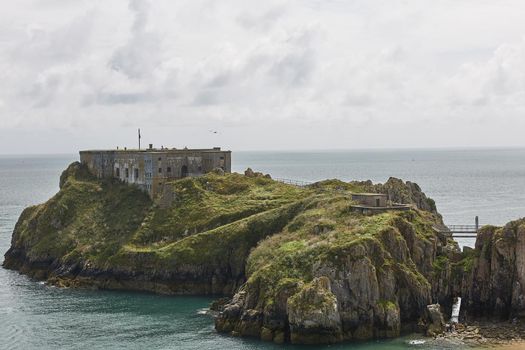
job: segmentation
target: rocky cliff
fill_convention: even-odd
[[[432,200],[428,199],[416,184],[392,179],[382,186],[366,182],[347,183],[336,180],[325,181],[303,188],[282,184],[262,175],[212,174],[197,178],[188,178],[168,183],[162,197],[153,201],[138,189],[116,181],[95,179],[80,163],[74,163],[61,175],[59,192],[47,202],[24,210],[14,230],[11,249],[5,255],[4,266],[59,285],[150,291],[166,294],[221,294],[233,297],[216,320],[216,328],[223,332],[278,342],[309,343],[331,343],[349,339],[366,339],[398,336],[403,329],[413,329],[420,325],[429,304],[439,302],[446,307],[458,291],[457,280],[461,281],[464,263],[455,242],[449,237],[436,232],[433,227],[442,223]],[[395,202],[414,204],[414,209],[406,212],[388,212],[366,217],[350,210],[351,192],[387,192]]]
[[[247,264],[247,280],[216,321],[218,331],[247,336],[253,336],[277,342],[288,341],[304,344],[332,343],[350,339],[359,340],[398,336],[402,329],[415,329],[421,320],[427,306],[440,299],[452,301],[450,289],[443,289],[442,277],[450,275],[451,261],[458,252],[456,244],[448,238],[437,234],[433,228],[437,219],[431,213],[419,210],[407,212],[391,212],[370,216],[350,213],[348,209],[349,198],[342,194],[338,196],[318,196],[280,232],[265,239],[250,254]]]
[[[509,223],[503,227],[488,226],[483,228],[476,241],[475,250],[468,251],[466,260],[467,272],[463,286],[465,312],[471,317],[480,316],[499,319],[506,319],[525,316],[525,219]]]

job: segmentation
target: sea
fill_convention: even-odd
[[[66,289],[54,287],[0,267],[0,349],[40,350],[57,349],[195,349],[262,350],[283,349],[388,350],[462,348],[456,344],[431,341],[416,334],[408,334],[394,340],[305,347],[288,345],[280,346],[251,339],[243,339],[217,334],[207,308],[213,298],[206,297],[170,297],[144,293]],[[478,216],[481,224],[503,225],[507,222],[525,216],[525,149],[407,149],[399,150],[276,151],[237,151],[233,153],[232,171],[242,172],[248,167],[279,178],[311,182],[326,179],[386,181],[392,176],[418,183],[426,194],[434,199],[446,224],[474,224],[474,218]],[[0,155],[0,260],[9,247],[13,228],[24,207],[45,201],[57,192],[60,173],[72,162],[78,159],[78,155]],[[465,246],[472,246],[474,242],[467,239],[459,242]]]

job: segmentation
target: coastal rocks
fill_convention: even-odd
[[[254,172],[251,168],[247,168],[244,173],[245,176],[253,178],[262,177],[266,178],[271,179],[271,176],[268,174],[264,174],[260,172]]]
[[[305,285],[297,294],[288,299],[287,306],[287,310],[290,328],[290,339],[291,343],[302,344],[332,343],[342,341],[341,317],[339,313],[337,299],[331,290],[330,281],[327,277],[320,277],[315,279],[310,283]]]
[[[525,316],[525,219],[512,222],[501,228],[490,226],[483,228],[477,238],[475,251],[471,256],[468,265],[470,272],[467,276],[463,288],[466,299],[465,305],[469,316],[486,316],[506,319]]]
[[[428,343],[438,345],[448,344],[450,348],[460,345],[462,347],[469,346],[477,348],[481,347],[486,348],[491,348],[502,345],[515,344],[515,349],[521,349],[525,347],[525,327],[519,323],[491,321],[476,321],[467,325],[459,323],[450,331],[445,332],[437,336],[434,340]]]
[[[427,306],[426,310],[425,321],[427,325],[426,330],[426,335],[434,337],[440,334],[442,334],[445,329],[445,323],[443,315],[441,311],[441,306],[438,304],[432,304]]]
[[[444,325],[443,316],[438,317],[433,308],[427,309],[427,305],[431,304],[433,292],[430,280],[435,273],[433,267],[437,256],[443,260],[448,258],[437,254],[437,241],[446,245],[438,236],[432,236],[433,243],[422,237],[421,227],[417,230],[409,220],[418,221],[419,217],[404,213],[397,214],[388,226],[374,233],[375,238],[356,240],[354,244],[346,244],[342,247],[332,246],[318,257],[308,252],[311,266],[304,272],[305,276],[311,275],[312,280],[288,278],[286,293],[274,293],[260,272],[251,276],[236,297],[244,302],[232,303],[232,308],[219,315],[216,321],[216,329],[221,332],[241,335],[246,334],[246,322],[249,321],[251,330],[260,325],[260,330],[248,333],[264,340],[276,341],[275,334],[279,335],[279,342],[285,335],[285,340],[297,344],[316,344],[331,343],[347,340],[361,340],[398,337],[403,329],[414,329],[421,318],[430,313],[431,334],[438,334]],[[290,266],[294,264],[292,257],[284,257]],[[271,261],[264,268],[271,268]],[[283,311],[284,300],[286,307]]]

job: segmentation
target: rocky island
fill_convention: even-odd
[[[525,222],[518,221],[501,228],[489,226],[482,229],[474,248],[461,251],[451,235],[437,230],[444,225],[434,203],[416,184],[392,178],[383,184],[329,180],[302,187],[281,183],[259,173],[229,174],[218,169],[201,176],[167,181],[158,197],[153,198],[136,186],[127,185],[116,179],[97,179],[84,164],[75,162],[60,177],[60,190],[49,202],[24,209],[14,230],[11,247],[6,254],[3,266],[59,286],[146,291],[171,295],[216,295],[228,298],[217,306],[216,328],[219,332],[283,343],[309,344],[396,337],[405,331],[421,331],[431,335],[443,332],[443,315],[450,315],[455,298],[463,297],[462,317],[507,320],[522,317],[525,304]],[[394,202],[410,205],[409,210],[385,210],[369,216],[353,209],[353,193],[384,193]]]

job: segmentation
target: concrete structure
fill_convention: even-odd
[[[231,172],[231,151],[223,151],[218,147],[210,149],[170,149],[166,148],[156,149],[151,145],[147,150],[92,150],[80,151],[80,161],[87,166],[94,175],[100,178],[115,178],[127,183],[134,184],[150,194],[153,199],[163,191],[163,185],[167,180],[199,176],[218,168],[227,173]]]
[[[384,212],[390,210],[410,210],[412,206],[404,204],[393,203],[388,199],[388,195],[384,194],[372,193],[357,193],[352,195],[352,200],[359,203],[355,205],[351,205],[351,209],[366,215],[371,214],[375,214]]]
[[[355,201],[364,206],[375,207],[386,207],[388,203],[388,197],[386,194],[368,193],[358,193],[356,194],[352,194],[352,200]]]

